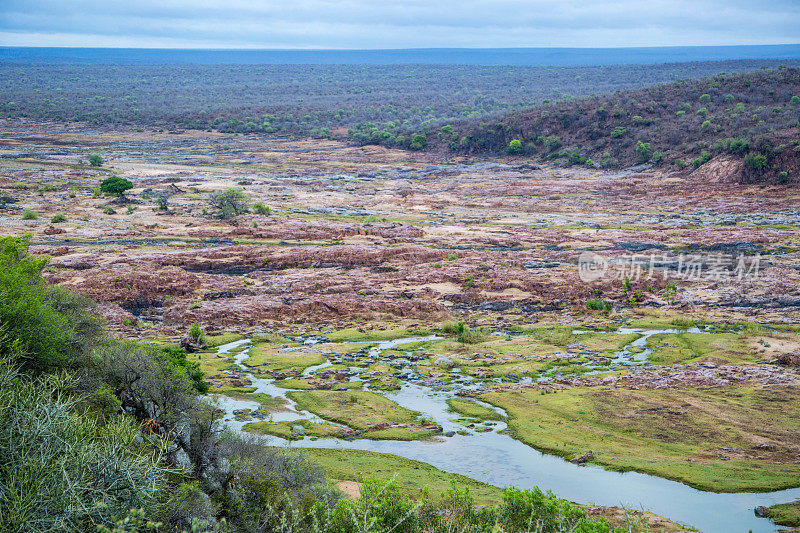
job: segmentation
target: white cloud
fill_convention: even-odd
[[[4,0],[0,12],[0,44],[42,46],[201,47],[234,48],[370,48],[471,47],[573,47],[698,45],[800,43],[800,2],[791,0],[756,3],[743,0],[654,0],[648,1],[544,0],[410,0],[377,2],[373,0],[168,0]]]

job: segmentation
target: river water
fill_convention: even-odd
[[[529,488],[535,486],[552,491],[560,497],[583,504],[626,507],[630,509],[645,510],[697,528],[706,533],[771,533],[780,529],[768,520],[754,516],[754,507],[787,502],[800,497],[800,488],[764,493],[715,493],[698,490],[678,482],[635,472],[618,473],[592,465],[576,465],[556,456],[544,454],[500,432],[506,425],[499,421],[492,431],[438,438],[430,441],[377,441],[362,439],[349,441],[329,438],[286,441],[277,437],[263,436],[270,444],[292,447],[350,449],[389,453],[428,463],[444,471],[461,474],[499,487],[510,486]],[[461,416],[448,411],[446,400],[455,393],[415,383],[405,382],[399,391],[379,391],[405,408],[417,411],[442,426],[444,433],[465,429],[456,419]],[[273,421],[309,420],[322,421],[315,415],[298,409],[286,396],[287,390],[273,385],[271,379],[261,379],[249,374],[257,391],[286,399],[288,410],[271,414]],[[637,330],[621,328],[619,334],[639,333],[643,336],[619,351],[613,361],[617,364],[632,365],[644,363],[649,350],[641,351],[648,336],[673,330]],[[225,422],[239,432],[247,422],[235,419],[234,409],[256,409],[261,406],[256,402],[219,397],[218,404],[226,412]],[[398,339],[378,343],[368,351],[368,358],[378,359],[383,351],[405,343],[436,340],[437,336]],[[243,340],[220,346],[217,352],[224,354],[251,341]],[[332,364],[327,360],[323,364],[307,368],[303,374],[307,376]],[[234,355],[239,367],[248,355],[248,348]],[[469,389],[469,377],[463,377],[459,385]],[[502,410],[491,407],[502,414]]]

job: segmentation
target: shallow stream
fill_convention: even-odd
[[[270,436],[262,437],[272,444],[299,447],[350,449],[389,453],[425,462],[445,471],[461,474],[496,486],[539,487],[553,491],[558,496],[578,503],[608,506],[622,506],[632,509],[650,511],[678,522],[693,526],[707,533],[766,533],[780,529],[766,519],[755,517],[754,507],[787,502],[800,497],[800,488],[766,493],[716,493],[697,490],[681,483],[635,472],[617,473],[592,465],[579,466],[553,455],[544,454],[498,431],[506,427],[505,422],[497,422],[491,431],[443,436],[427,441],[347,440],[324,438],[290,441]],[[405,381],[399,391],[377,391],[405,408],[421,412],[424,417],[442,426],[444,434],[465,429],[458,419],[463,417],[448,410],[446,400],[456,394],[452,391],[429,386],[418,380]],[[315,414],[299,410],[286,396],[287,390],[271,384],[275,380],[258,378],[250,374],[250,378],[260,392],[285,399],[289,410],[272,413],[271,421],[320,420]],[[623,365],[646,364],[648,350],[644,349],[647,338],[658,333],[673,333],[679,330],[637,330],[622,328],[616,332],[622,334],[638,333],[643,335],[618,352],[612,362]],[[220,397],[219,406],[226,411],[225,420],[229,426],[240,431],[247,421],[237,420],[232,411],[238,409],[259,409],[258,402]],[[435,340],[435,336],[397,339],[378,343],[368,351],[367,358],[378,359],[383,351],[406,343]],[[243,340],[220,346],[217,352],[224,354],[251,341]],[[327,362],[306,369],[302,374],[307,377],[332,364]],[[249,352],[245,349],[234,356],[240,368]],[[469,388],[470,377],[465,375],[457,380],[462,388]],[[406,374],[414,372],[410,367],[403,370]],[[502,414],[502,410],[491,407]]]

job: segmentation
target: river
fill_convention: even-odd
[[[693,526],[706,533],[772,533],[779,529],[768,520],[754,516],[754,507],[787,502],[800,497],[800,488],[764,493],[717,493],[698,490],[678,482],[635,472],[618,473],[592,465],[576,465],[556,456],[544,454],[502,433],[506,425],[499,421],[493,431],[448,437],[441,437],[428,441],[378,441],[362,439],[349,441],[329,438],[286,441],[277,437],[263,436],[272,444],[293,447],[352,449],[394,454],[430,464],[444,471],[461,474],[499,487],[510,486],[529,488],[536,486],[553,491],[557,496],[582,504],[625,507],[630,509],[647,510],[677,522]],[[399,391],[379,392],[404,407],[421,413],[442,426],[444,432],[464,429],[455,419],[460,416],[449,411],[446,400],[455,394],[416,383],[404,383]],[[250,374],[257,391],[286,399],[289,410],[272,414],[272,421],[288,421],[300,419],[320,420],[316,415],[301,411],[285,396],[286,390],[272,384],[273,379],[260,379]],[[258,409],[258,402],[219,398],[219,406],[226,411],[225,422],[234,429],[241,431],[246,422],[236,420],[232,411],[243,408]],[[437,336],[398,339],[379,343],[369,350],[368,357],[377,359],[381,352],[405,343],[436,340]],[[620,351],[614,361],[627,364],[640,364],[646,359],[647,351],[636,350],[630,353],[627,346]],[[641,333],[641,337],[629,345],[641,348],[646,338],[654,334],[677,330],[634,330],[622,328],[618,334]],[[241,340],[218,347],[218,352],[224,354],[251,341]],[[327,360],[323,364],[308,368],[303,373],[307,376],[332,364]],[[235,355],[236,364],[243,368],[242,363],[248,356],[248,348]],[[466,388],[469,380],[464,378]]]

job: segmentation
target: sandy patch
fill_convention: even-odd
[[[360,483],[353,481],[340,481],[335,484],[347,497],[349,499],[357,499],[361,497],[360,488]]]

